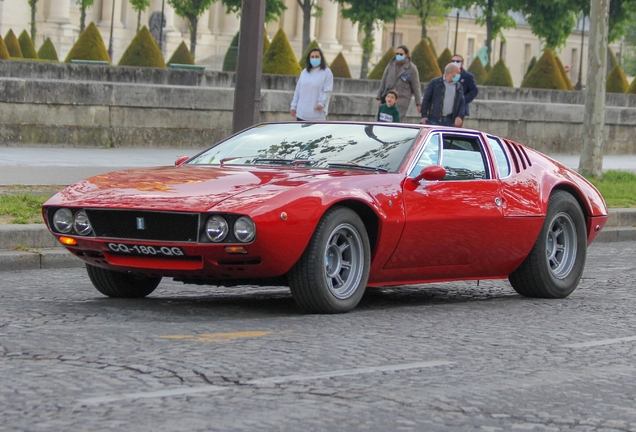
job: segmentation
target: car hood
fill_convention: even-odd
[[[186,165],[178,167],[158,167],[118,171],[92,177],[70,186],[51,198],[45,205],[80,207],[106,207],[163,210],[177,210],[203,212],[226,199],[249,190],[267,185],[276,184],[281,190],[298,186],[317,176],[348,175],[337,171],[326,174],[324,170],[295,169],[277,169],[246,167],[190,166]],[[302,177],[303,181],[293,181]],[[358,174],[351,171],[351,175]]]

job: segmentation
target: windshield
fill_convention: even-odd
[[[304,167],[357,169],[358,165],[362,169],[376,168],[382,171],[397,172],[420,130],[414,127],[377,125],[369,124],[312,123],[295,122],[291,123],[263,124],[255,126],[216,145],[189,161],[188,164],[241,165],[292,165]]]

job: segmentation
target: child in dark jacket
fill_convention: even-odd
[[[381,104],[377,116],[377,121],[386,122],[400,122],[400,114],[396,104],[398,97],[397,91],[393,90],[389,90],[385,96],[385,103]]]

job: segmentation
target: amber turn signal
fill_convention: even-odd
[[[62,244],[74,246],[75,245],[77,245],[77,243],[75,239],[70,237],[62,236],[59,239],[59,240]]]
[[[248,252],[245,247],[241,246],[225,246],[225,251],[230,254],[247,254]]]

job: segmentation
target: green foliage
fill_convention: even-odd
[[[489,74],[492,69],[492,65],[491,67],[490,63],[487,63],[485,67],[484,68],[487,74]]]
[[[49,197],[45,195],[24,194],[9,194],[0,196],[0,217],[4,218],[9,217],[9,223],[16,224],[42,223],[41,208],[43,204]]]
[[[48,36],[38,51],[38,57],[41,59],[51,60],[55,61],[59,61],[58,55],[56,50],[50,38]]]
[[[351,74],[350,69],[341,51],[336,57],[332,63],[330,68],[334,77],[343,78],[352,78]]]
[[[626,93],[631,94],[636,94],[636,78],[634,78],[628,88],[626,92]]]
[[[4,42],[4,40],[1,35],[0,38],[0,60],[7,60],[11,57]]]
[[[238,31],[232,40],[224,58],[222,67],[222,71],[236,71],[237,64],[238,58],[238,49],[240,34]]]
[[[450,10],[448,7],[447,2],[443,0],[411,0],[407,2],[408,6],[405,13],[410,15],[414,15],[418,17],[418,21],[422,29],[421,35],[423,39],[427,37],[427,27],[432,24],[440,24],[444,22],[445,17]]]
[[[533,56],[524,75],[524,79],[528,74],[532,69],[533,69],[537,62],[536,56]]]
[[[437,59],[437,62],[439,67],[441,71],[443,71],[447,64],[451,63],[453,55],[452,54],[448,48],[445,48],[445,49],[440,55]]]
[[[29,35],[26,30],[23,30],[18,38],[18,40],[22,54],[22,57],[26,59],[38,59],[38,55],[34,45]]]
[[[598,179],[588,178],[589,181],[594,184],[601,193],[608,207],[613,208],[631,208],[636,207],[636,174],[624,171],[611,170],[604,173],[602,179]]]
[[[510,73],[503,60],[504,59],[500,59],[495,65],[487,77],[483,84],[487,86],[513,87],[513,81]]]
[[[299,75],[302,70],[295,56],[284,31],[281,27],[273,39],[270,46],[264,56],[263,61],[263,73],[274,74]]]
[[[310,51],[315,48],[320,48],[319,44],[318,44],[317,40],[313,39],[310,43],[305,50],[299,60],[299,63],[302,69],[306,67],[306,63],[305,60]]]
[[[535,0],[531,1],[523,1],[522,8],[528,22],[532,28],[532,32],[544,40],[547,47],[553,49],[564,45],[572,30],[576,24],[577,16],[581,10],[581,5],[576,2],[548,0]],[[587,7],[589,8],[589,1],[587,1]]]
[[[65,62],[69,63],[73,59],[84,60],[108,61],[110,65],[110,58],[107,51],[100,33],[94,22],[91,22],[81,34],[66,57]]]
[[[167,3],[171,5],[174,9],[177,15],[183,18],[190,19],[193,17],[198,18],[208,9],[209,9],[213,1],[214,0],[168,0]]]
[[[606,92],[611,93],[627,93],[629,86],[629,84],[625,75],[621,67],[617,63],[617,65],[613,67],[609,74],[607,78],[606,85]]]
[[[467,71],[474,75],[476,83],[479,85],[483,84],[488,75],[488,73],[485,69],[479,57],[475,57]]]
[[[132,8],[135,12],[142,12],[146,10],[150,4],[150,0],[128,0]]]
[[[18,39],[10,28],[4,39],[5,45],[8,51],[10,57],[15,58],[23,58],[20,45]]]
[[[265,7],[265,21],[266,23],[279,20],[283,13],[287,8],[285,5],[284,0],[266,0]],[[227,13],[240,13],[243,0],[223,0],[223,3],[226,7]]]
[[[567,90],[567,87],[560,72],[556,61],[551,49],[546,48],[543,54],[540,58],[537,63],[524,79],[521,85],[521,88],[535,88],[548,89]]]
[[[266,32],[264,32],[263,37],[263,55],[264,55],[271,44],[271,42]]]
[[[432,52],[434,57],[436,58],[438,57],[436,49],[432,40],[430,37],[427,37],[423,39],[425,39],[428,45]]]
[[[183,40],[171,57],[167,63],[169,64],[173,63],[174,64],[182,64],[193,65],[195,64],[194,59],[190,53],[184,41]]]
[[[79,5],[80,13],[80,33],[84,32],[85,27],[86,11],[89,8],[94,5],[94,0],[76,0],[76,4]]]
[[[395,58],[396,53],[393,47],[389,47],[389,48],[369,73],[366,79],[381,80],[383,75],[384,71],[391,60]]]
[[[573,86],[569,77],[564,67],[562,62],[558,56],[555,56],[555,60],[559,69],[560,74],[561,73],[563,80],[566,85],[567,90],[574,90],[574,86]]]
[[[120,66],[156,67],[165,69],[166,65],[163,56],[156,42],[147,27],[143,26],[133,39],[125,51],[119,62]]]
[[[437,63],[437,60],[433,54],[428,43],[424,38],[412,49],[411,54],[412,63],[417,67],[419,74],[420,82],[428,82],[434,78],[441,76],[442,73]]]
[[[607,69],[611,71],[615,66],[619,65],[619,63],[613,50],[608,46],[607,50],[608,54],[608,58]]]

